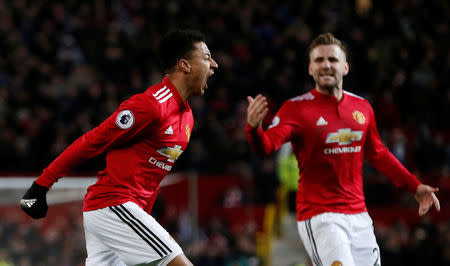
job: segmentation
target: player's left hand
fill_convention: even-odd
[[[426,214],[432,207],[434,205],[437,211],[440,211],[440,204],[438,199],[435,194],[439,189],[438,188],[434,188],[424,184],[420,184],[417,188],[416,192],[414,196],[417,201],[419,204],[419,216],[422,216]]]
[[[40,185],[35,182],[33,182],[31,187],[27,191],[23,197],[20,201],[21,208],[25,213],[35,219],[39,219],[45,217],[47,213],[48,207],[46,199],[46,195],[49,189],[46,187]]]
[[[249,104],[247,110],[247,123],[253,127],[253,128],[257,128],[261,126],[264,118],[267,115],[268,111],[268,105],[266,97],[260,94],[259,94],[254,98],[250,97],[252,96],[247,96],[248,104]]]

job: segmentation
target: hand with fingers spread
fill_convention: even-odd
[[[420,184],[417,188],[416,192],[414,196],[417,201],[419,204],[419,215],[422,216],[426,214],[432,207],[434,205],[437,211],[440,211],[440,204],[438,199],[435,194],[439,189],[428,186],[429,185]]]
[[[257,128],[262,125],[262,122],[265,116],[267,115],[268,111],[268,105],[266,97],[265,97],[260,94],[259,94],[254,98],[250,97],[252,96],[247,96],[247,99],[249,104],[247,110],[247,120],[248,124],[252,126],[253,128]]]

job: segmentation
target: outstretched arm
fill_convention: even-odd
[[[59,178],[66,175],[77,165],[100,154],[115,145],[118,145],[134,137],[153,120],[157,118],[158,112],[154,112],[149,109],[149,102],[147,98],[135,96],[126,101],[107,119],[101,124],[79,138],[73,143],[46,168],[44,170],[40,177],[36,179],[20,201],[21,207],[28,215],[36,219],[45,217],[48,208],[46,200],[46,193]]]
[[[435,194],[439,189],[438,188],[434,188],[424,184],[420,184],[417,188],[417,189],[414,196],[417,201],[419,204],[419,210],[418,212],[420,216],[422,216],[426,214],[432,207],[434,205],[437,211],[440,211],[440,204],[438,199]]]

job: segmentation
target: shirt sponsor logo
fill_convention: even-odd
[[[158,153],[167,157],[168,157],[168,161],[173,163],[178,157],[182,154],[183,150],[181,150],[181,146],[179,145],[175,145],[174,148],[170,147],[163,148],[158,150]]]
[[[133,126],[134,122],[134,117],[133,113],[129,110],[124,110],[120,112],[119,113],[116,118],[116,124],[119,128],[123,129],[127,129]]]
[[[329,133],[326,140],[326,143],[337,143],[340,145],[346,145],[350,144],[354,141],[359,141],[361,140],[363,135],[363,131],[352,131],[351,129],[347,128],[345,129],[339,129],[338,132]]]
[[[324,149],[324,153],[328,155],[329,154],[335,154],[350,153],[354,153],[361,152],[361,146],[350,146],[348,147],[344,147],[330,148],[326,148]]]
[[[180,145],[176,145],[172,148],[173,147],[166,147],[158,150],[158,153],[167,157],[169,162],[174,163],[176,159],[180,156],[183,151]],[[157,167],[167,171],[170,171],[172,168],[172,166],[166,163],[159,161],[152,157],[149,160],[149,162]]]
[[[191,134],[191,130],[189,124],[186,124],[186,134],[188,142],[190,139]]]
[[[156,158],[151,157],[149,160],[150,163],[164,170],[169,171],[171,170],[172,166],[164,163],[155,159]]]
[[[326,143],[337,143],[340,145],[346,145],[350,144],[354,141],[361,141],[363,135],[363,131],[353,131],[348,128],[344,129],[340,129],[336,132],[329,133],[326,140]],[[347,147],[325,148],[324,151],[325,154],[333,154],[352,153],[356,153],[361,152],[361,146],[349,146]]]

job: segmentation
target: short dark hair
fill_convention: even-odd
[[[340,47],[346,56],[347,56],[347,49],[343,43],[332,34],[328,32],[326,33],[321,34],[313,40],[309,47],[308,55],[310,55],[313,49],[321,45],[336,45]]]
[[[177,64],[178,60],[183,58],[190,59],[190,54],[195,48],[195,44],[201,42],[205,42],[205,38],[204,34],[197,30],[185,29],[177,29],[169,32],[164,36],[159,45],[159,62],[162,70],[166,73],[171,72],[172,68]]]

